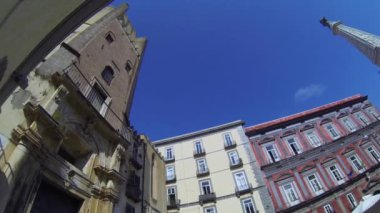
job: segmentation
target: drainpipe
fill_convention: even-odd
[[[142,198],[141,207],[141,211],[144,212],[143,209],[144,209],[145,193],[144,187],[145,185],[145,168],[146,164],[145,166],[146,154],[146,144],[144,141],[143,146],[143,166],[142,170],[143,168],[142,179]]]

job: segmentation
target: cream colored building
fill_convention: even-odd
[[[236,121],[230,123],[154,142],[154,144],[163,156],[166,163],[166,183],[168,207],[168,212],[188,212],[223,213],[242,212],[246,213],[261,212],[272,212],[273,210],[269,195],[259,171],[248,141],[243,129],[244,121]]]

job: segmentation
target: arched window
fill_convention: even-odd
[[[113,69],[109,66],[106,66],[103,71],[101,75],[102,75],[102,77],[107,84],[110,85],[112,80],[114,77],[114,73]]]
[[[133,66],[130,60],[128,60],[126,64],[126,67],[125,68],[128,73],[130,73],[131,69],[132,71]]]
[[[115,37],[113,33],[112,32],[108,32],[105,37],[106,41],[110,44],[111,43],[115,40]]]

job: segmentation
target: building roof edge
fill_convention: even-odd
[[[235,121],[216,126],[197,131],[184,134],[168,138],[159,140],[153,142],[151,143],[155,146],[160,146],[166,144],[174,143],[179,141],[200,136],[201,135],[207,134],[226,129],[232,127],[241,125],[242,126],[246,123],[242,120],[237,120]]]

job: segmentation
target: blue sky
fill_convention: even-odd
[[[320,25],[319,20],[323,15],[332,20],[342,20],[344,24],[380,35],[380,27],[378,23],[380,19],[380,1],[376,0],[359,1],[329,0],[314,1],[310,0],[290,0],[286,1],[260,0],[133,0],[129,1],[114,1],[112,5],[117,5],[121,2],[127,2],[130,7],[127,13],[131,20],[139,36],[148,37],[148,43],[135,95],[131,116],[131,121],[139,132],[147,134],[152,140],[156,140],[202,129],[240,119],[246,121],[246,126],[252,125],[302,111],[359,93],[367,95],[375,105],[380,106],[380,69],[341,37],[335,36],[327,29]]]

